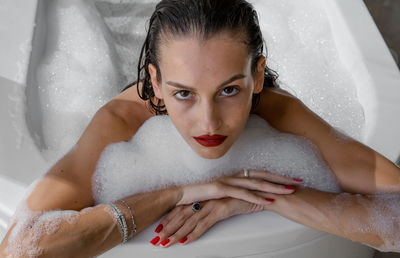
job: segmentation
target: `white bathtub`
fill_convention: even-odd
[[[4,236],[6,225],[18,203],[23,197],[28,185],[46,171],[50,165],[45,161],[40,152],[41,146],[41,115],[39,111],[37,89],[33,86],[35,81],[34,68],[45,47],[43,42],[46,25],[43,15],[43,1],[6,0],[0,8],[0,29],[2,37],[0,44],[0,210],[0,239]],[[106,253],[102,257],[124,257],[131,255],[142,257],[259,257],[303,258],[324,257],[361,258],[372,257],[374,252],[371,248],[297,224],[271,212],[262,212],[257,214],[238,216],[218,224],[197,241],[187,246],[176,246],[166,249],[150,246],[149,241],[156,235],[153,231],[156,224],[141,233],[133,240]],[[385,44],[362,1],[363,0],[320,0],[326,7],[341,60],[348,70],[354,73],[359,99],[364,109],[366,122],[365,133],[361,141],[394,161],[398,160],[400,153],[400,142],[397,137],[400,130],[400,74]],[[26,100],[20,100],[13,98],[16,92],[25,90]],[[23,10],[26,15],[18,15],[18,22],[13,18]],[[26,47],[32,41],[33,51]]]

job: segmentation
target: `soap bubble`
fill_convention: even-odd
[[[205,182],[224,175],[230,175],[245,168],[263,170],[290,177],[303,179],[303,185],[330,192],[339,192],[340,188],[334,176],[319,154],[316,146],[302,137],[281,133],[273,128],[261,118],[252,114],[243,132],[227,153],[219,159],[205,159],[198,155],[184,140],[177,130],[168,116],[155,116],[146,121],[130,141],[110,144],[103,152],[98,163],[93,179],[93,192],[97,203],[106,203],[138,193],[164,188],[169,186]]]

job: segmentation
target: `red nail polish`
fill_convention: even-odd
[[[300,183],[304,181],[303,180],[299,178],[293,178],[293,180]]]
[[[188,238],[187,237],[183,237],[185,238],[182,238],[179,242],[182,244],[186,242]]]
[[[159,224],[155,230],[156,233],[160,233],[163,228],[163,224]]]
[[[150,243],[154,245],[156,245],[160,239],[160,238],[161,237],[157,236],[151,240]]]
[[[170,239],[166,239],[164,240],[160,243],[163,247],[164,246],[167,245],[170,241]]]
[[[290,190],[294,190],[297,188],[294,186],[285,186],[285,188]]]
[[[272,203],[273,201],[274,203],[275,199],[269,198],[265,198],[266,201],[267,199],[267,201]]]

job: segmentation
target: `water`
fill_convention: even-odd
[[[133,1],[107,0],[87,1],[79,0],[67,1],[58,0],[49,2],[47,17],[48,30],[46,50],[37,71],[43,123],[44,141],[47,148],[42,152],[50,164],[67,152],[79,137],[96,110],[117,94],[121,88],[136,78],[139,51],[145,36],[147,21],[155,7],[156,1]],[[350,73],[344,69],[338,58],[337,51],[330,30],[330,26],[320,2],[316,0],[299,1],[295,0],[253,0],[254,5],[260,16],[260,24],[268,47],[269,57],[267,61],[270,67],[277,71],[280,75],[279,79],[281,86],[299,97],[311,109],[331,124],[352,137],[359,139],[362,134],[364,119],[362,109],[356,98],[355,85]]]

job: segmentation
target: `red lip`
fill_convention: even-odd
[[[203,136],[193,137],[199,144],[200,144],[206,147],[214,147],[219,145],[223,143],[227,137],[228,136],[218,135],[201,135]]]

